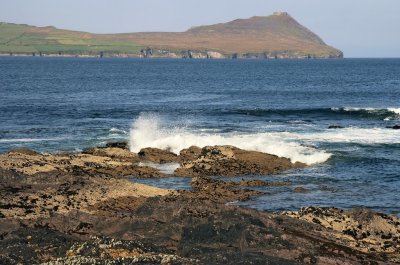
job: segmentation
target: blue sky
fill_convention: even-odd
[[[269,15],[276,11],[287,11],[301,23],[319,35],[329,44],[344,51],[346,57],[400,57],[400,0],[144,0],[34,0],[0,0],[0,21],[6,22],[23,23],[39,26],[51,25],[61,28],[101,33],[148,31],[183,31],[193,26],[224,22],[239,18],[245,18],[257,15]]]

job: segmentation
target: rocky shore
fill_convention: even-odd
[[[129,151],[125,143],[114,143],[101,148],[91,148],[79,153],[42,154],[28,149],[13,150],[0,156],[0,264],[393,264],[400,263],[400,219],[365,209],[346,211],[340,209],[308,207],[295,212],[269,213],[238,207],[233,202],[246,200],[264,194],[253,187],[290,186],[291,181],[267,181],[246,179],[246,175],[262,175],[275,174],[306,166],[300,163],[293,164],[288,159],[253,151],[245,151],[232,146],[191,147],[181,151],[179,155],[164,150],[145,148],[136,154]],[[182,177],[191,177],[192,189],[184,191],[166,190],[132,182],[132,177],[151,178],[161,178],[169,176],[151,165],[174,163],[179,165],[172,175]],[[244,176],[241,182],[233,182],[228,178],[216,180],[213,176]]]

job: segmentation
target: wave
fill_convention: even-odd
[[[113,128],[110,129],[109,132],[117,134],[115,133],[126,134],[127,134],[127,131],[113,127]]]
[[[361,108],[346,107],[342,108],[331,108],[331,110],[336,112],[341,113],[367,118],[375,118],[385,120],[399,118],[400,116],[400,108]]]
[[[20,138],[16,139],[0,139],[0,143],[17,143],[30,142],[34,142],[51,141],[55,141],[62,140],[62,138]]]
[[[287,132],[271,133],[272,135],[277,134],[280,136],[288,138],[288,139],[305,141],[312,142],[346,143],[369,144],[391,144],[391,145],[400,143],[400,130],[396,130],[384,128],[356,128],[347,128],[336,130],[327,130],[318,132],[304,133],[293,133]]]
[[[400,108],[364,108],[342,107],[333,107],[331,108],[316,108],[294,109],[239,109],[228,113],[230,114],[234,114],[254,116],[301,116],[329,116],[333,117],[336,116],[347,116],[355,118],[374,119],[385,120],[396,119],[400,119]]]
[[[139,152],[141,148],[150,147],[164,149],[168,149],[178,154],[180,150],[187,148],[193,145],[201,147],[212,145],[232,145],[247,150],[252,150],[264,152],[291,159],[292,162],[302,162],[308,164],[312,164],[325,162],[332,155],[324,151],[305,146],[293,141],[289,141],[282,136],[269,133],[252,133],[244,134],[236,132],[228,133],[215,133],[195,132],[190,130],[184,126],[178,127],[167,126],[166,121],[162,120],[159,116],[152,114],[141,114],[134,122],[130,131],[130,150],[133,152]]]

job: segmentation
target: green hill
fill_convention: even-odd
[[[63,30],[57,29],[53,27],[37,27],[25,25],[21,25],[6,23],[0,23],[0,53],[27,54],[35,53],[52,54],[87,55],[97,55],[101,52],[114,53],[140,53],[141,47],[129,41],[123,41],[103,40],[98,38],[93,34],[82,32]]]
[[[254,17],[247,19],[238,19],[230,22],[192,28],[185,32],[155,32],[116,34],[96,34],[58,29],[54,27],[39,27],[6,23],[0,23],[0,54],[26,55],[69,56],[101,56],[152,57],[195,58],[309,58],[339,58],[343,56],[342,52],[325,44],[318,36],[300,24],[287,13],[279,12],[267,17]]]

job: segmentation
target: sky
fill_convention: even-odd
[[[320,36],[328,44],[343,51],[346,57],[400,57],[400,0],[140,0],[4,0],[0,0],[0,21],[5,22],[27,24],[38,26],[47,26],[51,25],[59,28],[84,31],[95,33],[114,33],[148,31],[183,31],[193,26],[205,25],[229,21],[235,19],[269,15],[276,11],[286,11],[302,24]]]

